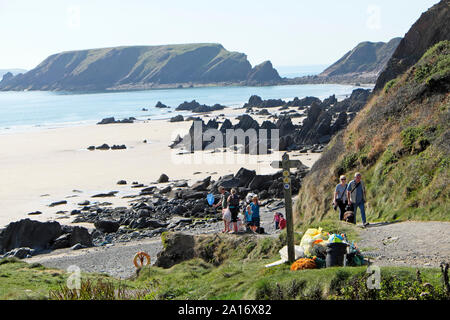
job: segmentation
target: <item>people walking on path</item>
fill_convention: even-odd
[[[344,218],[344,214],[346,211],[345,209],[348,201],[347,198],[347,188],[348,186],[346,182],[346,178],[343,174],[340,177],[340,183],[336,185],[334,194],[334,198],[333,202],[334,206],[338,208],[339,210],[339,219],[342,221]]]
[[[231,223],[233,227],[233,230],[229,232],[231,233],[236,233],[238,232],[237,221],[239,210],[239,201],[240,203],[239,197],[236,191],[237,190],[233,188],[232,190],[231,188],[231,194],[228,198],[227,203],[228,201],[228,207],[231,213]]]
[[[356,218],[357,208],[359,208],[361,213],[362,222],[364,227],[370,224],[366,220],[365,210],[366,192],[364,184],[361,178],[361,173],[357,172],[354,179],[348,185],[347,190],[347,194],[348,204],[353,206],[353,210],[355,215],[355,224],[356,222]]]
[[[221,194],[221,196],[220,201],[216,204],[213,205],[214,209],[220,206],[222,209],[222,217],[224,224],[224,230],[221,232],[228,232],[230,231],[230,227],[231,213],[228,212],[228,202],[229,192],[227,192],[225,188],[221,186],[219,186],[218,190]]]

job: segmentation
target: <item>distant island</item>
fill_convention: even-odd
[[[49,56],[35,68],[27,72],[14,75],[10,72],[4,74],[0,86],[0,91],[16,90],[81,91],[103,91],[134,90],[160,88],[181,88],[185,87],[238,85],[251,86],[318,83],[343,83],[347,84],[364,83],[375,83],[378,76],[383,70],[402,38],[395,38],[387,42],[362,42],[318,75],[289,78],[282,78],[269,60],[253,67],[244,53],[227,51],[221,44],[209,43],[165,45],[155,46],[127,46],[63,52]]]

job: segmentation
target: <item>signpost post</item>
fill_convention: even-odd
[[[298,167],[302,163],[298,160],[289,160],[289,155],[285,152],[282,157],[282,161],[275,161],[271,163],[271,166],[275,168],[283,168],[283,187],[285,202],[286,225],[287,237],[288,261],[292,264],[295,260],[294,238],[293,229],[292,201],[292,195],[290,173],[290,168]]]

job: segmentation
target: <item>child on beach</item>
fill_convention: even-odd
[[[278,230],[279,228],[279,224],[281,216],[281,213],[277,212],[274,215],[273,221],[275,224],[275,229]]]
[[[260,226],[260,206],[257,195],[252,198],[252,201],[248,207],[249,208],[249,212],[251,216],[252,222],[251,228],[253,232],[256,232],[257,230]]]

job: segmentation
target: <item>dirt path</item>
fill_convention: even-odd
[[[438,267],[442,261],[450,262],[450,222],[421,222],[407,221],[409,222],[387,223],[379,223],[370,225],[360,233],[361,240],[357,242],[358,247],[362,250],[365,256],[372,256],[371,260],[374,264],[382,266],[403,266],[426,267]]]

